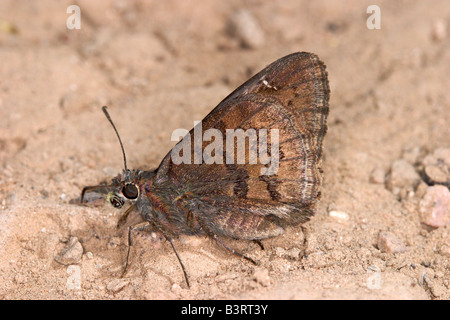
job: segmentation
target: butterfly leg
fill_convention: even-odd
[[[127,219],[129,214],[135,209],[135,204],[131,205],[120,218],[118,222],[116,228],[117,226],[117,230],[118,229],[124,225]]]
[[[179,262],[183,272],[187,286],[190,288],[190,284],[188,278],[184,265],[181,260],[181,259],[178,254],[171,238],[168,236],[153,224],[152,223],[148,221],[144,221],[130,226],[129,228],[128,235],[128,249],[125,267],[121,276],[123,278],[126,274],[127,271],[130,264],[131,246],[132,248],[133,242],[132,238],[133,239],[132,235],[133,231],[138,230],[142,230],[149,226],[153,226],[154,227],[163,234],[163,235],[166,239],[171,245],[176,256]],[[129,209],[130,213],[132,210]],[[126,213],[124,215],[128,213],[126,211]]]
[[[265,249],[261,241],[257,239],[253,240],[253,242],[254,242],[258,245],[260,245],[258,246],[262,249],[260,250],[265,250]]]
[[[133,244],[132,235],[133,231],[138,230],[143,230],[144,228],[149,226],[151,224],[147,221],[143,222],[142,222],[129,226],[128,231],[128,248],[126,262],[124,269],[122,273],[121,278],[123,278],[126,274],[127,273],[130,262],[131,248]]]
[[[169,241],[178,260],[183,272],[188,289],[189,287],[190,289],[190,284],[188,278],[187,273],[185,269],[184,265],[181,260],[172,241],[172,239],[163,233],[163,234],[167,241]]]
[[[231,248],[219,239],[217,235],[213,235],[213,239],[222,246],[226,249],[231,253],[248,261],[254,264],[255,265],[257,265],[257,263],[252,259],[242,254]]]

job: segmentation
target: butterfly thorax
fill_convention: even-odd
[[[144,171],[139,178],[140,195],[136,203],[137,208],[145,220],[150,222],[159,229],[175,238],[180,234],[186,234],[190,235],[202,233],[201,228],[191,209],[196,200],[194,194],[185,188],[179,188],[167,179],[157,179],[154,174],[151,175]],[[144,174],[146,174],[146,179],[143,179]]]

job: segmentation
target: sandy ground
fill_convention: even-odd
[[[1,1],[0,11],[0,298],[7,299],[450,299],[450,225],[427,228],[420,213],[427,187],[420,173],[425,158],[439,148],[450,148],[450,100],[448,76],[450,72],[450,5],[448,1],[376,1],[381,9],[381,30],[368,30],[366,8],[374,1],[122,1],[75,1],[81,8],[81,30],[67,30],[67,9],[74,1]],[[84,206],[74,203],[83,187],[110,179],[122,170],[122,158],[115,135],[100,109],[106,103],[124,141],[130,168],[153,169],[174,144],[169,138],[175,128],[192,128],[194,120],[201,120],[217,103],[251,75],[278,58],[296,51],[316,52],[327,65],[331,89],[329,128],[324,145],[324,195],[313,220],[274,239],[264,241],[265,250],[245,241],[228,241],[229,245],[260,261],[257,267],[229,254],[208,239],[183,237],[175,242],[193,285],[187,290],[181,270],[168,242],[162,241],[159,234],[146,234],[136,237],[132,265],[125,279],[119,277],[126,258],[126,230],[115,231],[120,212],[105,204]],[[229,24],[244,9],[257,23],[250,37],[230,32]]]

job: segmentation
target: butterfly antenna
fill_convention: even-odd
[[[119,134],[108,112],[107,111],[107,106],[103,106],[102,109],[106,117],[111,124],[116,133],[117,136],[122,150],[124,162],[124,165],[125,171],[128,171],[126,161],[126,157],[124,148]]]

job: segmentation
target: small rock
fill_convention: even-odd
[[[388,253],[399,253],[407,251],[407,248],[404,243],[393,234],[389,232],[384,232],[384,231],[379,234],[379,235],[377,244],[378,248],[381,252]]]
[[[111,292],[116,293],[123,289],[128,283],[128,281],[123,279],[117,279],[113,280],[107,284],[106,289]]]
[[[419,205],[420,206],[419,210],[421,217],[421,222],[424,224],[435,228],[444,226],[450,222],[450,192],[448,188],[444,186],[440,185],[436,185],[427,188],[426,192]]]
[[[437,41],[441,41],[445,39],[447,36],[447,24],[445,20],[441,19],[435,21],[432,27],[432,36],[433,40]]]
[[[375,168],[372,172],[369,179],[370,182],[376,184],[384,184],[385,182],[385,172],[383,169],[379,168]]]
[[[414,190],[421,180],[420,177],[412,165],[405,160],[401,159],[396,161],[392,164],[390,173],[387,182],[387,186],[394,194],[398,195],[402,189],[408,191]]]
[[[329,214],[329,216],[333,218],[337,221],[341,223],[347,223],[350,218],[348,214],[346,212],[338,211],[330,211]]]
[[[244,47],[250,48],[254,49],[262,46],[265,41],[265,37],[264,32],[261,27],[258,21],[250,11],[246,10],[241,10],[236,12],[230,17],[229,22],[229,31],[231,35],[239,39],[239,40]]]
[[[431,182],[432,185],[437,184],[447,184],[450,180],[447,173],[442,170],[437,166],[426,166],[424,169],[424,173],[426,177],[427,181]]]
[[[445,185],[450,188],[450,148],[438,148],[431,154],[426,156],[423,161],[424,169],[424,181],[430,185],[440,184]]]
[[[269,275],[269,271],[267,269],[263,268],[259,268],[254,271],[253,277],[255,281],[265,287],[269,286],[270,284],[271,279]]]
[[[425,196],[426,191],[429,186],[423,181],[421,181],[417,187],[416,189],[415,196],[419,199],[423,198],[424,194]],[[415,212],[415,209],[414,210]]]
[[[66,247],[62,250],[59,253],[55,258],[55,262],[56,261],[61,264],[66,265],[70,265],[80,263],[83,252],[83,248],[77,237],[71,237],[68,242]]]

